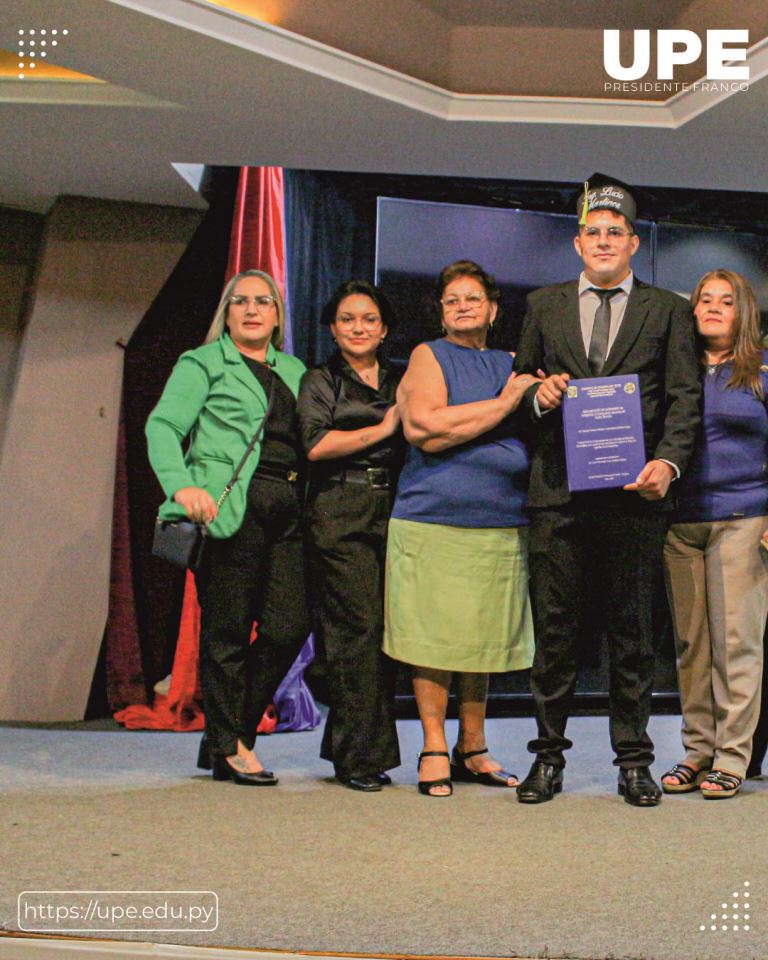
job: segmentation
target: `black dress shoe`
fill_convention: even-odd
[[[251,773],[238,771],[223,756],[215,756],[211,758],[212,763],[213,779],[219,781],[231,781],[239,785],[262,786],[269,786],[278,784],[278,779],[273,772],[266,770]]]
[[[392,780],[390,776],[387,772],[382,770],[377,773],[376,777],[379,783],[383,786],[387,786],[392,784]]]
[[[551,800],[555,794],[562,791],[563,783],[563,768],[555,765],[539,761],[535,761],[532,765],[527,777],[517,786],[517,797],[520,803],[538,804]]]
[[[625,802],[635,806],[646,807],[658,805],[662,796],[660,788],[653,779],[647,765],[625,769],[620,769],[618,780],[618,794],[624,796]]]
[[[351,789],[364,792],[377,792],[382,790],[382,782],[379,774],[356,777],[337,777],[338,780],[345,786]]]

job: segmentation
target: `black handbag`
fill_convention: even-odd
[[[152,554],[179,567],[195,571],[199,569],[203,560],[208,534],[207,525],[188,519],[173,521],[163,520],[158,516],[155,522],[152,550]],[[273,406],[274,392],[274,382],[271,383],[266,413],[258,429],[249,444],[217,502],[218,510],[229,495],[249,455],[262,435]]]
[[[155,527],[152,548],[152,554],[177,566],[196,571],[202,562],[207,534],[206,525],[186,519],[177,521],[164,521],[158,517],[155,522]]]

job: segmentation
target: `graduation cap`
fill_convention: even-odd
[[[579,225],[583,226],[586,222],[587,214],[592,211],[606,209],[622,215],[632,224],[636,218],[637,212],[636,201],[631,188],[619,180],[612,178],[600,173],[595,173],[585,182],[576,199],[576,208],[579,215]]]

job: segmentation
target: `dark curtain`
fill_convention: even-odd
[[[226,270],[238,169],[211,170],[203,192],[210,206],[176,268],[132,336],[125,352],[122,437],[124,448],[119,459],[116,489],[120,500],[127,496],[127,511],[124,502],[116,502],[114,526],[112,593],[107,633],[108,699],[113,711],[142,700],[136,696],[142,683],[151,702],[153,684],[170,673],[178,628],[185,573],[150,555],[154,521],[163,493],[148,463],[143,426],[180,354],[202,343],[220,296]]]
[[[320,310],[339,283],[354,278],[373,282],[375,259],[376,189],[361,189],[360,177],[335,173],[284,170],[286,216],[286,245],[289,300],[291,307],[294,353],[311,366],[325,360],[333,348],[328,330],[319,323]]]

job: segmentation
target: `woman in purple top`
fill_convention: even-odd
[[[714,270],[702,276],[692,296],[701,353],[704,405],[702,423],[693,457],[678,489],[678,506],[665,545],[665,570],[675,632],[679,683],[683,716],[682,735],[685,757],[662,777],[663,789],[670,794],[700,789],[706,799],[729,798],[738,792],[746,772],[759,711],[763,655],[763,634],[768,612],[768,556],[765,551],[768,530],[768,355],[763,351],[760,338],[759,313],[754,293],[745,278],[728,270]]]

